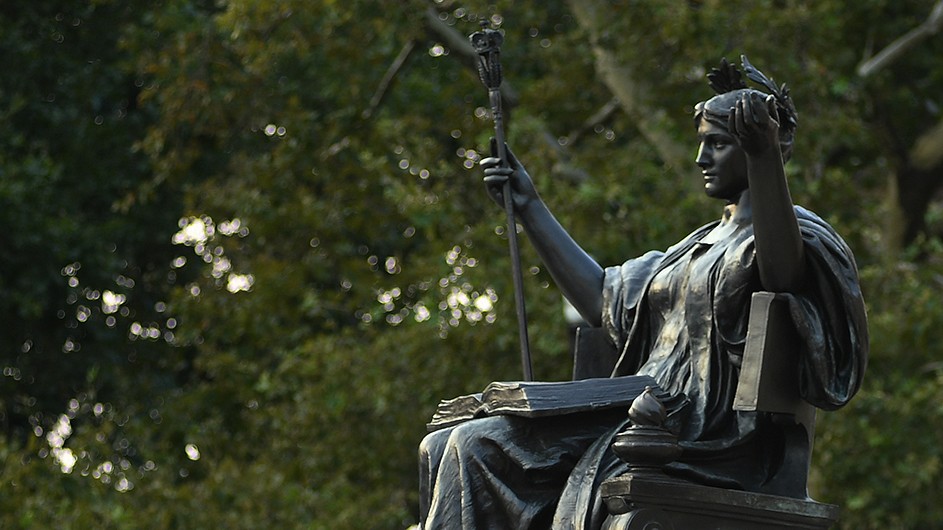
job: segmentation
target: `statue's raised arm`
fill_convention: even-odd
[[[803,244],[785,175],[784,164],[790,158],[797,121],[797,115],[785,85],[778,87],[743,56],[742,60],[747,76],[769,90],[769,94],[747,88],[738,71],[724,60],[720,68],[711,72],[711,85],[719,95],[697,106],[695,114],[701,146],[697,161],[708,180],[717,176],[718,169],[710,166],[711,144],[703,141],[706,135],[729,136],[739,145],[745,158],[745,166],[738,159],[736,164],[745,167],[746,175],[737,175],[741,185],[749,189],[749,194],[741,202],[751,210],[759,274],[764,289],[777,292],[795,292],[802,286],[806,270]]]

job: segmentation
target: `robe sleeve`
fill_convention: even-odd
[[[845,243],[829,225],[812,213],[797,207],[800,229],[805,245],[809,270],[809,281],[805,290],[797,294],[786,294],[792,318],[801,340],[799,355],[799,383],[801,396],[814,406],[827,410],[834,410],[846,404],[860,388],[867,362],[869,346],[867,321],[864,302],[860,289],[857,270],[852,253]]]

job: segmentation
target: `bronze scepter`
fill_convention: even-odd
[[[499,58],[503,35],[498,31],[488,27],[488,21],[483,21],[481,30],[468,37],[478,56],[478,70],[480,79],[488,90],[494,125],[497,155],[503,164],[507,164],[507,156],[502,116],[500,87],[502,80],[501,66]],[[507,229],[512,265],[512,271],[519,331],[522,363],[525,381],[533,380],[527,325],[519,247],[512,199],[510,178],[503,183],[503,197],[507,220]]]

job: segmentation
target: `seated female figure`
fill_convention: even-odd
[[[705,194],[724,202],[720,219],[696,230],[666,251],[653,251],[615,267],[601,268],[564,230],[541,199],[524,167],[510,153],[506,162],[490,157],[481,161],[489,193],[501,205],[502,184],[509,178],[515,213],[558,286],[589,323],[603,327],[622,354],[612,375],[650,374],[664,391],[687,398],[678,434],[684,453],[667,471],[704,484],[761,491],[773,472],[775,455],[783,450],[765,414],[732,410],[746,335],[751,293],[762,290],[784,293],[802,343],[798,352],[801,397],[819,408],[834,409],[845,404],[859,388],[867,358],[867,324],[853,254],[830,226],[813,213],[792,204],[782,164],[790,157],[797,120],[790,97],[743,59],[748,77],[762,84],[770,93],[746,88],[736,68],[725,62],[708,77],[718,95],[694,107],[699,147],[695,162],[701,169]],[[614,436],[626,423],[624,410],[535,419],[502,416],[479,419],[429,434],[420,446],[421,518],[424,529],[600,528],[606,515],[597,491],[603,481],[626,470],[609,448]]]

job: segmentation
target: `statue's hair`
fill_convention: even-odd
[[[779,129],[780,145],[784,162],[790,157],[797,127],[798,115],[786,85],[777,86],[772,80],[751,64],[745,55],[741,55],[742,66],[748,78],[764,87],[768,92],[748,88],[737,67],[723,58],[718,69],[714,68],[707,75],[711,88],[718,94],[707,101],[699,103],[695,106],[695,120],[697,124],[702,119],[726,128],[730,112],[739,97],[746,92],[754,92],[759,94],[765,99],[769,94],[775,98]]]

